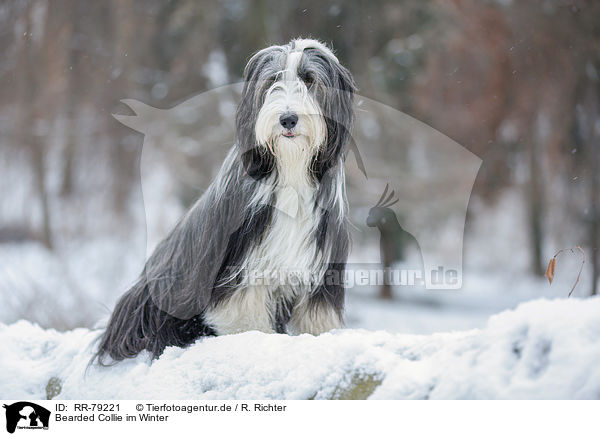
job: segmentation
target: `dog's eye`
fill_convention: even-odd
[[[301,80],[305,83],[307,87],[309,87],[313,85],[314,81],[313,75],[306,73],[300,75]]]
[[[261,94],[265,94],[275,83],[277,81],[277,77],[276,75],[272,75],[272,76],[267,77],[261,85],[260,90],[261,90]]]

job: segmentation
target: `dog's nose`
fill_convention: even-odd
[[[295,114],[290,112],[285,112],[287,113],[282,114],[279,119],[280,123],[283,127],[287,129],[291,129],[295,127],[297,123],[299,117]]]

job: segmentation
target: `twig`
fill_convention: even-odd
[[[573,254],[575,249],[577,249],[582,253],[583,257],[579,272],[573,285],[568,295],[569,298],[572,294],[580,279],[581,274],[586,260],[586,254],[584,250],[578,245],[571,248],[563,249],[559,250],[553,257],[550,261],[545,275],[548,279],[551,285],[553,279],[557,256],[563,252],[569,249]]]

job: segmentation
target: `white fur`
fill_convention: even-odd
[[[292,52],[301,52],[308,48],[315,48],[321,51],[331,57],[337,62],[339,63],[337,58],[329,48],[319,41],[312,39],[297,39],[293,41],[294,45]]]
[[[220,304],[215,308],[207,311],[204,315],[204,320],[206,324],[212,326],[218,335],[233,334],[251,330],[256,330],[268,333],[273,333],[271,318],[271,296],[266,286],[254,287],[244,288],[237,291],[229,298]]]
[[[305,298],[299,301],[292,311],[292,316],[288,324],[288,333],[293,334],[298,334],[307,333],[317,335],[329,331],[333,329],[342,328],[344,325],[343,321],[337,313],[326,306],[310,306],[307,299]]]
[[[337,60],[331,51],[317,40],[296,40],[286,59],[285,69],[279,73],[280,80],[274,83],[266,93],[265,101],[259,112],[255,127],[255,135],[258,143],[271,151],[276,158],[277,172],[277,182],[272,176],[259,187],[252,201],[253,205],[263,203],[275,192],[275,202],[271,225],[260,244],[247,256],[242,267],[252,277],[255,272],[285,277],[287,273],[298,272],[300,276],[309,279],[276,285],[250,284],[235,291],[231,297],[205,312],[204,321],[219,334],[230,334],[254,329],[266,332],[273,332],[272,322],[277,298],[284,297],[296,302],[289,325],[289,333],[306,333],[317,334],[342,326],[342,320],[330,307],[309,307],[308,300],[313,284],[312,280],[320,280],[325,271],[313,271],[313,265],[322,265],[318,258],[324,255],[317,250],[313,235],[317,228],[320,215],[314,206],[315,187],[309,176],[310,161],[326,140],[326,125],[318,102],[313,99],[303,81],[298,78],[297,69],[304,49],[311,47],[318,49]],[[279,118],[284,112],[295,112],[298,116],[298,122],[293,131],[296,136],[289,138],[282,135],[285,129],[280,125]],[[335,181],[338,194],[335,200],[343,202],[344,187],[343,176]]]
[[[319,255],[312,237],[317,224],[312,213],[313,201],[313,191],[309,186],[298,190],[278,185],[276,189],[276,201],[271,226],[262,242],[246,259],[243,268],[252,278],[258,274],[268,276],[273,275],[286,279],[289,273],[309,278],[308,283],[302,280],[282,281],[278,286],[272,282],[265,286],[261,284],[244,287],[235,291],[233,296],[205,314],[205,322],[213,327],[218,334],[228,334],[254,329],[272,333],[271,321],[276,307],[275,300],[281,294],[291,299],[308,296],[312,288],[310,279],[321,276],[320,272],[310,269]],[[295,209],[295,215],[288,213]],[[290,209],[290,203],[296,206]]]
[[[312,154],[320,147],[324,145],[326,134],[326,127],[321,110],[318,104],[309,93],[304,83],[297,77],[292,80],[283,80],[275,82],[266,93],[265,101],[259,112],[255,127],[255,134],[258,143],[270,149],[271,152],[277,156],[278,152],[276,146],[285,129],[280,125],[279,118],[284,112],[292,112],[298,114],[298,122],[293,131],[297,136],[292,140],[305,139],[298,143],[298,147],[309,147],[302,151]]]
[[[299,151],[310,157],[324,144],[326,135],[326,127],[319,104],[310,94],[305,84],[297,75],[297,71],[304,49],[310,47],[319,48],[337,60],[331,51],[322,44],[314,40],[294,40],[294,47],[288,54],[284,70],[279,75],[281,80],[276,81],[267,91],[265,101],[259,112],[255,128],[255,134],[258,143],[268,148],[277,156],[278,152],[275,146],[280,144],[280,140],[285,129],[280,125],[279,118],[284,112],[292,112],[298,115],[299,119],[297,125],[293,130],[298,136],[292,139],[282,138],[288,141],[294,141],[297,145]],[[300,149],[307,146],[309,149]]]

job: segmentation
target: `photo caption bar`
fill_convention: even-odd
[[[448,434],[448,430],[460,430],[460,435],[481,434],[482,429],[494,430],[488,434],[507,434],[518,430],[517,434],[598,434],[594,422],[598,402],[548,401],[541,402],[531,401],[442,401],[434,402],[396,401],[352,401],[264,400],[260,401],[242,400],[145,400],[93,401],[71,400],[16,401],[3,400],[6,412],[2,414],[1,426],[11,434],[26,435],[33,430],[44,430],[43,434],[72,435],[95,435],[166,434],[174,434],[215,430],[222,434],[281,434],[281,428],[288,428],[290,434],[304,434],[318,426],[321,434],[397,434],[398,428],[389,427],[391,417],[401,417],[402,429],[409,434]],[[429,419],[433,413],[437,420]],[[512,416],[509,421],[504,416]]]

